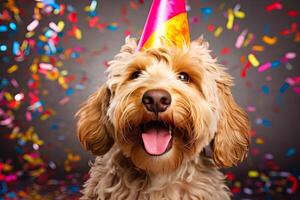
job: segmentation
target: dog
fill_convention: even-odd
[[[94,93],[90,96],[77,113],[77,131],[79,139],[85,149],[91,151],[96,157],[95,162],[91,164],[90,176],[84,185],[82,200],[197,200],[227,200],[231,198],[230,189],[226,186],[224,175],[219,171],[219,167],[230,167],[245,159],[249,148],[249,121],[246,113],[237,105],[231,93],[233,79],[210,53],[208,42],[201,37],[191,42],[190,46],[182,49],[162,43],[161,47],[148,49],[142,52],[136,51],[137,43],[136,39],[127,37],[125,42],[120,51],[109,64],[107,71],[107,81]],[[204,149],[211,147],[211,156],[206,155]]]

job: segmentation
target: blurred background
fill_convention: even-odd
[[[88,178],[88,161],[95,159],[91,154],[83,150],[76,136],[74,115],[82,102],[106,80],[104,73],[108,63],[119,50],[127,35],[140,37],[152,0],[75,0],[71,1],[57,0],[2,0],[0,4],[0,178],[0,200],[9,199],[78,199],[83,182]],[[219,62],[225,65],[231,75],[235,77],[235,85],[232,90],[236,100],[249,114],[252,126],[251,135],[252,144],[248,159],[238,167],[222,170],[226,175],[228,184],[234,195],[234,199],[300,199],[299,189],[300,171],[299,141],[300,127],[300,62],[299,58],[300,48],[300,5],[298,0],[228,0],[224,1],[202,0],[188,0],[187,5],[191,38],[195,39],[202,34],[209,41],[213,56],[218,57]]]

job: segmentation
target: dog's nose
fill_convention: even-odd
[[[148,91],[144,93],[142,100],[143,103],[148,111],[157,113],[166,111],[166,110],[171,103],[171,96],[167,91],[159,89],[155,89],[151,90],[148,90]]]

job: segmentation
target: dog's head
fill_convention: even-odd
[[[249,126],[246,113],[236,104],[231,93],[232,79],[216,61],[211,57],[207,42],[201,37],[184,50],[179,50],[175,48],[165,47],[138,52],[135,51],[137,44],[133,38],[126,38],[126,43],[121,50],[110,63],[107,82],[91,95],[87,101],[77,113],[78,121],[78,136],[84,147],[96,155],[102,155],[109,151],[114,143],[120,148],[124,155],[130,159],[136,167],[152,173],[164,173],[173,171],[184,162],[191,160],[201,152],[205,146],[211,144],[215,163],[220,166],[229,167],[244,159],[247,153],[249,145]]]

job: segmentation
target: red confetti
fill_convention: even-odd
[[[281,3],[279,2],[275,2],[273,3],[272,3],[266,6],[265,9],[265,10],[269,12],[275,10],[281,10],[283,7]]]
[[[226,55],[230,53],[230,49],[225,47],[225,49],[224,47],[221,51],[221,55]]]
[[[75,12],[73,12],[69,14],[67,18],[68,18],[69,21],[73,23],[77,23],[78,22],[77,13]]]
[[[287,16],[293,17],[297,17],[298,16],[300,12],[295,10],[289,10],[287,14],[289,15]]]
[[[241,73],[241,77],[245,78],[247,75],[247,71],[251,66],[250,62],[247,62],[243,69],[242,69]]]
[[[213,25],[208,25],[207,29],[209,30],[207,31],[213,32],[215,28],[215,26]]]

